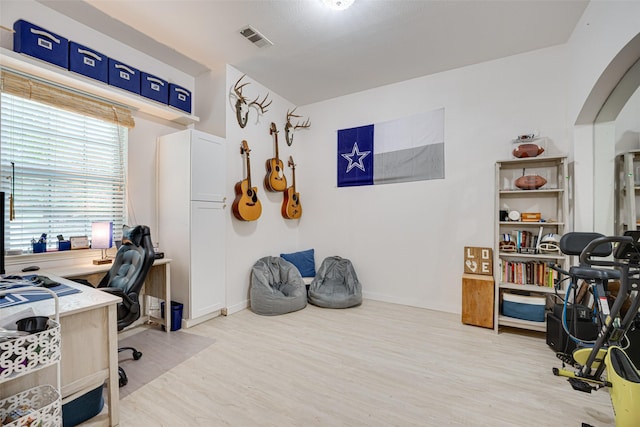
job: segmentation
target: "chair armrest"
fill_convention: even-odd
[[[105,287],[103,288],[99,288],[100,290],[122,298],[123,302],[121,303],[125,306],[131,311],[135,313],[139,310],[139,303],[137,294],[129,294],[125,293],[122,289],[118,288],[110,287]]]

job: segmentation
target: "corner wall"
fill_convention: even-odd
[[[266,174],[265,162],[275,155],[274,138],[269,132],[271,122],[275,123],[279,132],[278,137],[279,157],[283,162],[287,185],[291,185],[291,170],[287,165],[287,160],[290,155],[297,161],[307,147],[295,143],[290,148],[285,141],[284,131],[287,109],[291,109],[295,106],[248,76],[244,77],[241,83],[250,83],[243,88],[243,93],[250,101],[259,96],[261,100],[268,92],[272,102],[264,115],[258,116],[254,109],[250,110],[246,127],[241,129],[237,122],[235,111],[229,99],[229,91],[243,74],[231,66],[227,66],[225,99],[227,158],[227,286],[227,306],[229,314],[247,307],[249,302],[249,287],[251,268],[258,259],[299,250],[298,241],[299,228],[307,222],[306,210],[300,220],[287,220],[282,217],[281,212],[283,193],[266,192],[263,181]],[[257,188],[257,194],[262,206],[262,214],[257,221],[239,221],[233,216],[231,206],[235,197],[234,184],[246,178],[245,157],[240,154],[241,140],[247,140],[250,150],[251,174],[252,186]],[[305,210],[305,199],[301,201]]]

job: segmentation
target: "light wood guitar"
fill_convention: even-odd
[[[296,190],[295,185],[296,182],[295,177],[295,164],[291,155],[289,158],[288,164],[292,169],[292,178],[293,183],[291,187],[287,188],[284,193],[284,197],[281,212],[283,217],[287,219],[297,219],[301,217],[302,211],[299,194]]]
[[[244,221],[252,221],[256,220],[260,217],[262,210],[261,202],[259,200],[257,196],[257,188],[251,186],[250,150],[247,141],[242,140],[241,154],[245,154],[246,158],[247,178],[235,184],[236,197],[232,205],[232,212],[237,219]]]
[[[279,159],[278,140],[278,131],[275,123],[271,122],[270,134],[274,135],[275,145],[275,157],[267,160],[266,165],[267,173],[264,179],[265,188],[269,191],[276,192],[283,192],[287,187],[286,177],[284,176],[283,167],[283,162]]]

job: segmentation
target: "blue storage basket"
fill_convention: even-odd
[[[108,57],[96,51],[86,47],[78,43],[71,41],[69,44],[69,70],[80,74],[103,82],[108,84],[108,72],[109,68]]]
[[[19,20],[14,23],[14,51],[28,55],[67,69],[69,64],[68,60],[69,50],[67,39],[24,20]]]
[[[175,107],[188,113],[191,113],[191,92],[188,90],[175,84],[169,84],[169,105]]]
[[[145,97],[168,105],[169,95],[169,87],[168,82],[145,72],[141,72],[141,83],[140,94]]]
[[[544,296],[528,296],[505,293],[503,294],[502,313],[503,315],[529,321],[541,322],[545,322],[545,312],[546,300]]]
[[[102,410],[104,405],[103,390],[103,385],[100,385],[99,387],[69,402],[62,405],[62,411],[63,427],[73,427],[99,414]]]
[[[111,58],[109,58],[109,84],[116,87],[138,94],[140,94],[140,72],[135,68]]]

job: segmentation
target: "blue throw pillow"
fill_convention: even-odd
[[[281,257],[287,261],[291,262],[299,271],[302,277],[315,277],[316,274],[314,256],[314,249],[311,249],[303,251],[287,254],[280,254]]]

